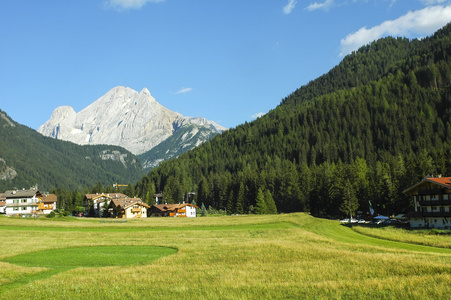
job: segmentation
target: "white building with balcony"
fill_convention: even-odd
[[[411,196],[414,204],[414,211],[407,213],[405,216],[409,219],[411,227],[416,228],[442,228],[447,229],[451,228],[451,177],[431,177],[429,176],[413,186],[405,190],[404,193]]]
[[[57,201],[57,196],[53,194],[42,194],[37,188],[32,188],[28,190],[12,190],[6,191],[3,195],[4,200],[5,204],[4,213],[9,216],[20,215],[45,215],[50,213],[55,210]]]
[[[5,207],[5,214],[9,216],[18,215],[30,215],[38,213],[38,207],[41,202],[42,195],[39,190],[35,189],[28,190],[10,190],[5,192],[4,195],[6,204]]]

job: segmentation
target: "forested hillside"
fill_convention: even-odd
[[[144,169],[148,171],[157,166],[163,161],[171,159],[189,151],[203,142],[212,139],[218,133],[203,126],[199,126],[195,124],[190,124],[175,131],[172,136],[171,136],[150,150],[142,154],[138,155],[139,159],[142,161]]]
[[[143,178],[135,187],[138,195],[150,201],[153,192],[164,192],[166,202],[178,202],[187,192],[196,191],[196,203],[220,209],[226,209],[228,213],[265,212],[265,202],[260,201],[261,195],[265,195],[268,204],[274,199],[279,212],[308,211],[317,216],[338,216],[360,211],[367,212],[369,199],[379,214],[392,214],[406,212],[411,208],[410,200],[401,192],[428,174],[451,175],[451,27],[448,25],[431,36],[420,41],[388,37],[372,43],[345,57],[342,62],[328,73],[302,87],[283,100],[278,107],[256,121],[239,126],[216,137],[210,142],[174,160],[166,162]]]
[[[95,146],[82,146],[46,137],[27,127],[19,124],[10,119],[4,112],[0,110],[0,192],[14,188],[28,188],[37,184],[41,190],[47,191],[54,187],[73,189],[82,189],[86,187],[91,187],[98,182],[108,186],[116,182],[128,183],[137,181],[143,175],[140,161],[134,155],[120,147],[103,145]]]

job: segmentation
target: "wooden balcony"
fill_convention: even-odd
[[[444,189],[436,188],[432,188],[434,189],[426,189],[420,190],[418,191],[418,195],[439,195],[443,194]]]
[[[451,200],[424,200],[419,202],[421,206],[446,206],[451,205]]]
[[[131,211],[133,213],[141,213],[141,209],[139,208],[132,208]]]
[[[28,202],[24,203],[8,203],[4,206],[9,207],[18,207],[31,206],[29,207],[34,206],[38,206],[38,202]]]
[[[423,217],[451,217],[451,212],[423,212],[421,213]]]
[[[40,203],[38,205],[38,210],[53,210],[54,208],[52,204],[48,204]]]

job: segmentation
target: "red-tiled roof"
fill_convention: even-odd
[[[433,177],[435,178],[427,178],[428,182],[429,181],[435,182],[442,185],[449,186],[451,187],[451,177],[443,177],[437,178]]]
[[[415,190],[420,186],[426,182],[427,182],[439,185],[445,187],[450,187],[451,189],[451,177],[425,177],[423,180],[414,185],[403,191],[403,193],[408,193]]]

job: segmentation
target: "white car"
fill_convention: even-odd
[[[350,223],[348,222],[353,223],[357,223],[358,221],[359,220],[352,218],[351,220],[348,218],[346,218],[339,221],[342,223]]]

